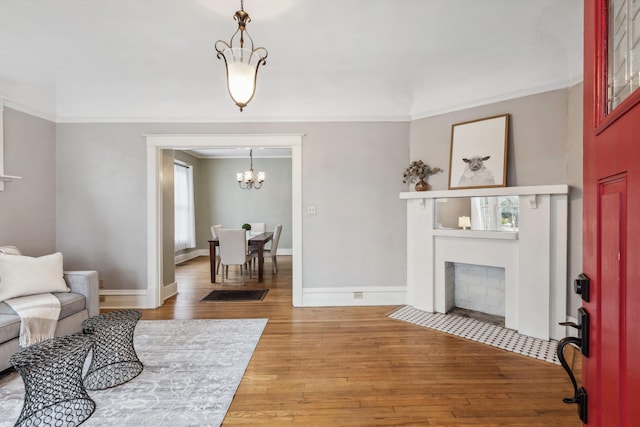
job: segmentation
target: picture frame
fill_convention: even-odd
[[[452,125],[449,170],[449,189],[486,188],[505,187],[507,180],[507,158],[509,123],[509,113],[455,124]]]

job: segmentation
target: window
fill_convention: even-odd
[[[193,166],[178,161],[174,161],[174,198],[175,220],[175,251],[179,251],[185,249],[195,247],[195,220],[194,197],[193,174]]]
[[[610,112],[633,93],[640,85],[640,0],[608,0],[608,7],[608,112]]]

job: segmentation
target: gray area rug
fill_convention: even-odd
[[[88,392],[96,404],[96,412],[82,425],[93,426],[117,425],[122,426],[219,426],[224,418],[266,324],[267,319],[241,319],[235,320],[145,320],[139,322],[136,328],[134,342],[137,353],[145,368],[140,375],[129,382],[111,389]],[[0,426],[12,426],[17,419],[22,408],[24,393],[24,385],[18,372],[0,379]]]

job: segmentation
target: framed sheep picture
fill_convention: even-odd
[[[507,158],[509,114],[500,115],[452,125],[449,173],[449,189],[505,187],[507,174]]]

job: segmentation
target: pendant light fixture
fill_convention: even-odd
[[[231,97],[242,112],[253,97],[256,89],[256,81],[258,69],[261,65],[265,65],[268,53],[266,49],[262,47],[254,48],[254,44],[252,38],[246,30],[246,24],[252,20],[243,7],[243,0],[241,0],[241,10],[236,11],[234,18],[238,23],[238,28],[231,38],[229,43],[222,40],[218,40],[215,45],[218,59],[224,59],[226,68],[227,84],[228,90]]]
[[[260,189],[264,181],[265,181],[266,175],[263,171],[255,173],[253,167],[252,149],[250,149],[250,168],[248,171],[236,173],[236,178],[238,183],[242,189]]]

